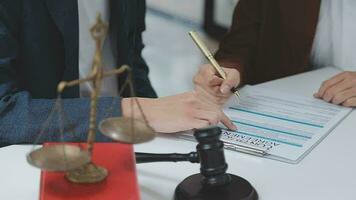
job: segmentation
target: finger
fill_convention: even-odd
[[[221,93],[226,94],[232,94],[231,91],[232,88],[237,87],[240,82],[240,76],[239,72],[235,69],[228,69],[224,70],[228,73],[226,73],[226,78],[223,82],[220,88]]]
[[[211,87],[210,90],[212,94],[218,97],[220,97],[229,98],[231,95],[231,93],[229,93],[225,94],[221,92],[220,87],[221,86],[213,86],[215,87]]]
[[[356,88],[354,87],[352,88],[350,88],[336,94],[333,98],[331,102],[334,104],[340,104],[347,100],[348,99],[356,96]]]
[[[323,82],[317,93],[314,95],[319,98],[323,96],[324,96],[325,91],[332,86],[343,80],[345,77],[345,73],[338,73],[340,74],[336,75],[333,77]]]
[[[208,86],[212,87],[216,86],[220,86],[223,82],[224,80],[221,78],[215,75],[213,76],[212,76],[208,82]]]
[[[237,130],[237,128],[228,117],[227,117],[225,113],[222,113],[221,122],[229,129],[235,131]]]
[[[348,107],[355,107],[356,105],[356,97],[351,97],[353,98],[350,98],[343,102],[342,105]]]
[[[232,95],[230,94],[225,94],[221,93],[220,88],[220,86],[213,86],[215,87],[203,88],[206,92],[207,92],[215,97],[219,97],[228,98]]]
[[[337,83],[325,90],[324,95],[319,97],[321,98],[328,102],[329,102],[339,93],[343,91],[351,88],[353,83],[352,82],[345,79],[344,80]]]

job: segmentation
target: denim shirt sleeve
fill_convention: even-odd
[[[27,91],[16,91],[13,83],[0,84],[0,146],[15,144],[34,143],[35,141],[39,143],[45,142],[64,141],[72,141],[77,142],[86,140],[89,124],[90,99],[86,98],[62,99],[63,112],[67,120],[60,124],[59,116],[59,112],[55,113],[49,123],[44,127],[46,121],[55,105],[56,99],[32,99]],[[116,97],[103,97],[98,99],[97,123],[107,117],[116,116],[120,115],[120,98]],[[110,140],[97,132],[97,141],[104,142]],[[64,133],[62,138],[60,132],[60,127],[64,127]],[[44,133],[39,139],[40,131],[45,128]]]

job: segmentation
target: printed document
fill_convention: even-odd
[[[231,144],[240,144],[254,147],[265,150],[268,157],[277,159],[293,163],[297,163],[315,146],[344,118],[349,114],[352,109],[324,102],[324,101],[310,97],[297,96],[289,93],[284,93],[262,89],[251,86],[246,86],[241,91],[241,98],[239,102],[231,103],[224,109],[225,112],[239,129],[235,132],[223,130],[222,140]]]
[[[306,155],[324,138],[330,133],[332,129],[348,115],[352,109],[328,103],[312,97],[297,96],[290,93],[284,93],[260,88],[252,86],[246,86],[240,90],[241,97],[238,103],[236,98],[232,98],[223,110],[238,128],[237,132],[224,129],[221,139],[225,144],[226,148],[248,153],[244,150],[253,149],[264,152],[263,157],[274,159],[290,163],[297,163]],[[180,137],[187,139],[192,139],[192,134],[185,134]]]

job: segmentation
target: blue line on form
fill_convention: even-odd
[[[307,125],[319,128],[323,128],[325,126],[313,124],[299,121],[289,119],[275,116],[261,113],[256,112],[243,109],[231,107],[228,107],[231,109],[240,111],[254,114],[266,117],[268,117],[282,120],[296,123]]]
[[[265,127],[254,125],[242,122],[236,121],[237,120],[232,120],[232,122],[238,123],[243,125],[250,126],[257,128],[259,128],[263,129],[277,132],[286,134],[295,136],[304,138],[311,139],[311,137],[310,136],[306,136],[297,134],[284,131],[273,129]]]

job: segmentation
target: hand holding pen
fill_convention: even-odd
[[[234,94],[238,100],[239,98],[239,93],[236,87],[240,81],[240,75],[239,71],[233,68],[225,68],[221,67],[210,52],[206,46],[199,37],[196,32],[189,32],[189,34],[195,43],[209,61],[211,63],[202,66],[197,74],[194,78],[194,82],[196,86],[196,90],[206,98],[216,104],[222,105]]]

